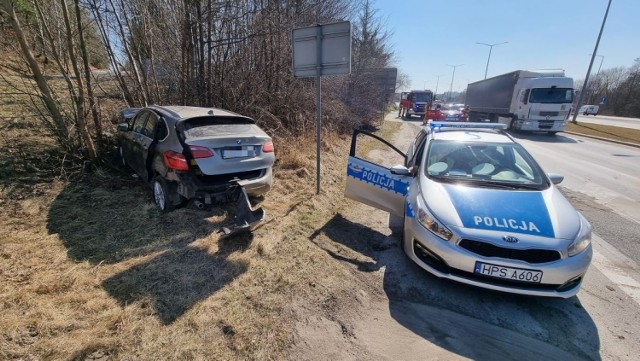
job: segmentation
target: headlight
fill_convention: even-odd
[[[578,235],[575,240],[568,248],[568,256],[571,257],[576,255],[582,252],[587,249],[591,242],[591,232],[592,228],[588,221],[579,213],[580,223],[580,229]]]
[[[447,241],[451,240],[453,233],[449,230],[436,219],[422,202],[418,198],[418,206],[417,219],[421,225],[435,235]]]

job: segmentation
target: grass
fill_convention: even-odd
[[[569,122],[567,126],[567,130],[576,133],[616,140],[640,145],[640,130],[603,125],[587,123],[583,123],[583,122],[576,124]]]
[[[330,222],[345,203],[343,196],[346,160],[351,137],[325,135],[322,144],[322,192],[315,196],[315,142],[312,138],[276,139],[277,162],[274,170],[275,186],[262,203],[268,219],[251,235],[220,240],[216,230],[230,220],[225,206],[204,212],[187,207],[167,214],[158,213],[153,204],[150,189],[118,167],[104,167],[89,173],[65,174],[64,159],[45,133],[26,125],[28,116],[14,113],[16,103],[9,107],[0,106],[0,143],[4,151],[0,154],[0,275],[0,359],[192,359],[265,360],[285,358],[294,343],[293,332],[296,323],[306,315],[325,314],[330,320],[333,316],[325,304],[342,294],[353,298],[352,277],[338,262],[309,239],[321,229],[327,232],[341,225]],[[387,122],[378,132],[384,136],[391,135],[399,125]]]

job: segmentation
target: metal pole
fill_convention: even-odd
[[[316,79],[316,91],[317,93],[316,98],[317,108],[316,121],[317,125],[316,130],[317,134],[316,139],[317,160],[316,164],[317,176],[317,181],[316,194],[320,194],[320,152],[321,130],[321,110],[322,106],[321,99],[321,83],[322,61],[322,29],[321,25],[317,25],[317,33],[316,37],[317,47],[317,56]]]
[[[434,100],[437,96],[437,94],[439,82],[440,75],[437,75],[437,82],[435,91],[434,96]]]
[[[495,46],[502,45],[507,43],[509,42],[505,42],[493,44],[489,44],[478,42],[476,42],[476,44],[483,45],[490,47],[490,49],[486,65],[484,79],[486,79],[488,71],[488,66],[489,64],[492,51],[492,48]]]
[[[579,109],[581,105],[583,96],[584,96],[584,92],[588,83],[589,77],[595,57],[603,31],[611,4],[611,0],[609,0],[608,4],[602,23],[601,27],[590,62],[588,69],[582,89],[579,96],[578,101],[576,105],[576,109],[574,109],[574,113],[572,123],[577,124],[577,117]]]
[[[452,89],[455,73],[456,68],[465,64],[453,65],[445,64],[448,66],[452,67],[453,69],[451,82],[450,86],[449,97],[449,102],[451,101],[452,95]]]

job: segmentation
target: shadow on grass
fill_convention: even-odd
[[[164,324],[172,323],[195,304],[211,295],[248,269],[247,263],[228,261],[230,253],[246,251],[252,241],[252,234],[243,234],[217,241],[217,252],[210,253],[207,246],[199,248],[191,244],[196,240],[207,237],[231,221],[223,208],[215,208],[209,211],[186,208],[163,214],[158,211],[152,200],[151,191],[142,181],[108,172],[99,172],[67,186],[50,205],[47,223],[49,234],[57,234],[67,249],[68,257],[75,262],[87,261],[92,264],[114,264],[137,256],[156,255],[102,282],[102,286],[123,307],[134,302],[140,302],[141,307],[151,306]]]
[[[361,273],[384,269],[383,288],[389,300],[389,314],[399,325],[388,325],[392,334],[395,327],[408,329],[424,340],[466,358],[482,360],[492,360],[498,358],[508,360],[533,359],[587,359],[600,360],[600,343],[597,327],[576,296],[567,300],[525,296],[502,293],[474,287],[435,277],[419,267],[406,256],[400,244],[399,236],[388,236],[337,214],[308,239],[335,259],[355,265]],[[416,342],[416,348],[408,344],[408,350],[419,352],[424,351]]]
[[[147,262],[133,267],[104,281],[102,285],[106,291],[120,303],[123,307],[136,301],[141,301],[144,308],[146,301],[152,302],[155,310],[161,320],[165,324],[170,324],[183,314],[199,301],[208,297],[232,281],[248,269],[248,265],[243,262],[231,262],[227,260],[228,252],[219,252],[213,255],[209,254],[205,251],[197,248],[187,247],[167,251]]]

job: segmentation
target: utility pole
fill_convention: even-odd
[[[452,77],[450,86],[449,97],[449,103],[451,100],[452,94],[452,90],[455,73],[456,68],[461,66],[465,64],[461,64],[455,65],[445,64],[448,66],[453,68]]]
[[[611,4],[611,0],[609,0],[605,14],[602,23],[601,27],[590,62],[585,79],[585,80],[576,105],[576,109],[574,109],[574,113],[572,123],[577,124],[577,119],[578,111],[581,105],[583,96],[588,83],[589,77],[595,57],[603,31]]]
[[[490,47],[490,49],[486,65],[484,79],[488,78],[487,77],[488,68],[490,59],[491,58],[492,48],[495,46],[506,44],[509,42],[505,42],[493,44],[489,44],[478,42],[476,42],[476,44],[483,45]]]

